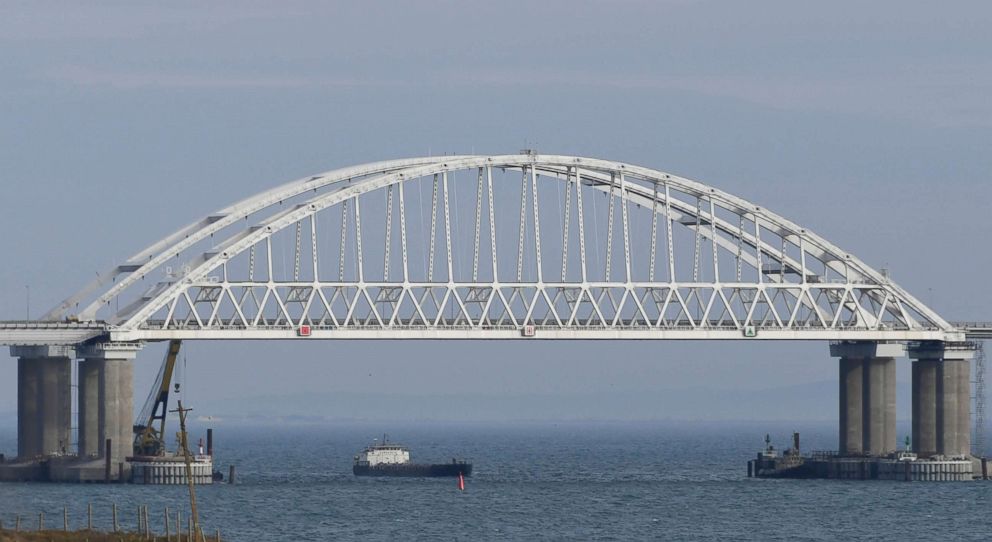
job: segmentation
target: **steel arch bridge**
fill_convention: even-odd
[[[485,339],[530,337],[556,339],[803,339],[893,341],[963,341],[964,333],[877,270],[809,230],[751,202],[702,183],[652,169],[608,160],[523,152],[515,155],[426,157],[379,162],[340,169],[294,181],[236,203],[184,227],[103,274],[41,318],[51,326],[86,330],[117,343],[178,339]]]

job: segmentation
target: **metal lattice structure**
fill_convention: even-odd
[[[973,373],[975,378],[974,385],[974,423],[972,443],[972,454],[984,458],[986,449],[986,412],[987,402],[985,385],[986,359],[984,342],[977,340],[974,359],[975,368]]]
[[[232,205],[187,226],[130,258],[45,315],[48,321],[105,322],[113,341],[182,339],[343,338],[436,338],[717,339],[940,340],[961,338],[952,325],[879,272],[814,233],[756,204],[701,183],[652,169],[606,160],[525,152],[517,155],[429,157],[381,162],[341,169],[295,181]]]

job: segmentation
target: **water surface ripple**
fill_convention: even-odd
[[[237,464],[238,484],[198,488],[202,521],[209,531],[219,527],[226,539],[286,541],[323,540],[761,540],[988,540],[991,484],[750,480],[745,477],[745,461],[756,452],[767,429],[784,446],[793,424],[562,423],[498,424],[378,423],[341,423],[270,427],[254,429],[217,425],[217,467],[227,473],[227,464]],[[119,504],[124,525],[134,527],[138,504],[150,505],[153,529],[162,529],[162,510],[185,503],[185,488],[159,486],[32,484],[0,484],[0,519],[9,527],[18,513],[26,524],[36,524],[38,512],[45,511],[48,525],[61,527],[62,507],[67,504],[73,526],[84,523],[87,503],[93,503],[98,527],[109,528],[111,503]],[[411,448],[416,461],[447,461],[454,456],[469,458],[476,466],[464,492],[459,492],[453,479],[357,479],[349,473],[353,454],[384,431]],[[801,426],[805,448],[827,449],[836,441],[835,430],[828,425]],[[14,436],[9,429],[0,433],[0,449],[13,456]]]

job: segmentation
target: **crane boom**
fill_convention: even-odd
[[[164,436],[169,392],[177,358],[182,344],[182,340],[171,340],[167,352],[160,369],[155,383],[133,427],[134,435],[133,452],[134,456],[156,456],[164,454],[165,450]]]

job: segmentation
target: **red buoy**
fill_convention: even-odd
[[[465,489],[465,482],[462,473],[459,473],[458,480],[458,489],[464,491]]]

